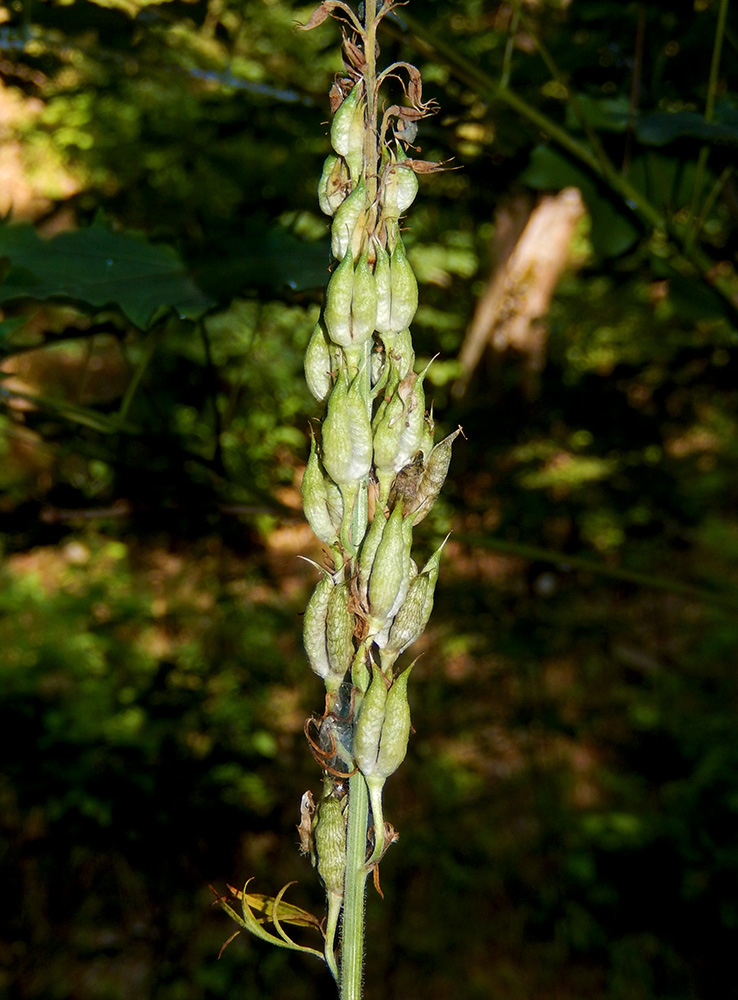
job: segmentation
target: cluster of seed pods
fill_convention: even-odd
[[[324,769],[324,793],[312,819],[314,859],[329,894],[339,897],[343,829],[350,804],[344,777],[358,769],[367,782],[372,812],[367,851],[369,863],[379,860],[393,834],[382,813],[382,787],[405,757],[410,730],[407,684],[412,667],[398,668],[398,657],[423,633],[431,613],[442,545],[421,568],[411,556],[413,528],[429,513],[446,478],[456,431],[434,446],[433,415],[426,410],[424,383],[427,370],[417,374],[410,328],[418,306],[418,286],[401,236],[401,221],[418,193],[418,174],[431,166],[407,157],[408,125],[428,112],[420,100],[419,72],[412,66],[398,64],[412,75],[406,92],[419,95],[415,107],[389,109],[379,130],[372,122],[371,101],[359,71],[336,83],[337,105],[329,133],[333,151],[326,160],[319,185],[319,206],[331,219],[331,249],[334,260],[324,306],[305,353],[305,375],[312,395],[327,406],[318,437],[314,435],[302,487],[304,511],[315,534],[331,551],[331,567],[323,570],[304,617],[304,644],[312,670],[325,682],[325,714],[313,723],[312,749]]]

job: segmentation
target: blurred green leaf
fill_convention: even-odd
[[[117,233],[95,222],[91,227],[62,233],[48,240],[43,239],[30,224],[0,226],[0,257],[9,258],[10,265],[0,286],[0,303],[22,298],[41,300],[62,297],[100,307],[115,305],[139,328],[146,328],[163,312],[173,308],[181,318],[198,319],[215,303],[193,281],[180,257],[171,247],[153,244],[130,233]]]

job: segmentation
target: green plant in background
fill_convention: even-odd
[[[305,724],[309,745],[323,771],[323,792],[317,805],[309,791],[302,799],[301,840],[325,887],[327,900],[323,953],[294,943],[281,925],[319,923],[307,913],[282,903],[284,888],[274,899],[231,890],[242,901],[242,917],[223,899],[220,903],[242,927],[275,944],[323,956],[345,1000],[355,1000],[361,993],[365,883],[371,872],[379,889],[378,864],[398,834],[383,817],[383,785],[404,760],[411,726],[407,687],[413,665],[399,665],[399,657],[423,632],[430,616],[443,544],[420,569],[411,556],[413,529],[430,511],[446,477],[457,430],[434,446],[434,420],[427,410],[423,385],[427,369],[417,374],[410,329],[418,304],[418,286],[403,245],[400,220],[417,195],[417,174],[441,169],[437,164],[407,157],[420,120],[435,111],[434,101],[423,101],[421,75],[413,65],[400,61],[377,73],[377,25],[396,4],[367,0],[362,20],[343,2],[324,0],[305,27],[313,28],[330,15],[349,25],[342,38],[346,71],[332,86],[331,152],[319,182],[319,206],[331,219],[331,248],[335,263],[326,291],[324,308],[306,350],[305,373],[311,393],[327,406],[319,441],[313,439],[302,487],[305,514],[315,534],[331,552],[304,615],[304,644],[311,668],[325,682],[325,711]],[[391,80],[400,83],[408,102],[380,106],[380,88]],[[276,934],[266,931],[254,912],[273,922]]]

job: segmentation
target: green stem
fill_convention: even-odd
[[[340,981],[340,1000],[361,1000],[364,938],[364,910],[365,888],[368,873],[365,866],[368,822],[368,795],[366,781],[358,770],[349,780],[349,811],[346,852]]]
[[[712,53],[705,110],[705,120],[708,124],[713,121],[722,46],[724,37],[728,6],[728,0],[721,0]],[[710,146],[705,142],[700,149],[696,166],[687,228],[688,232],[686,239],[688,246],[697,236],[699,231],[697,205],[702,190],[707,162],[710,150]]]

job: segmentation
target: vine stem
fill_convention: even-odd
[[[366,782],[362,774],[358,771],[349,780],[349,812],[347,836],[342,933],[341,967],[339,984],[340,1000],[361,1000],[364,940],[364,905],[367,874],[366,865],[366,849],[368,822],[368,792]]]

